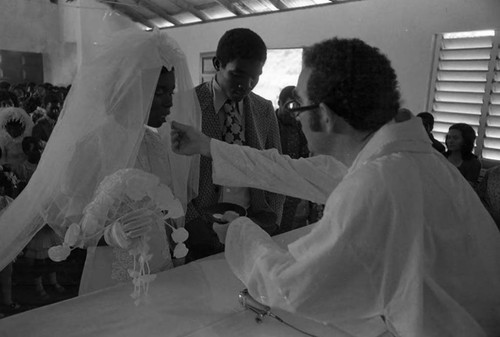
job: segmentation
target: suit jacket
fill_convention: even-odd
[[[272,104],[267,100],[251,92],[243,101],[243,107],[245,122],[245,142],[247,146],[259,149],[276,148],[281,151],[279,128]],[[213,184],[212,177],[212,159],[201,156],[200,165],[199,189],[198,196],[188,206],[186,217],[186,227],[190,232],[192,241],[218,240],[210,226],[207,233],[205,228],[212,224],[202,224],[203,210],[218,203],[222,187]],[[250,206],[247,216],[251,218],[265,230],[271,234],[275,232],[280,221],[284,202],[284,196],[256,189],[250,189]],[[219,123],[218,116],[214,108],[213,94],[208,83],[204,83],[195,88],[201,109],[202,117],[202,133],[214,139],[223,140],[222,130]],[[196,239],[195,236],[204,236]]]

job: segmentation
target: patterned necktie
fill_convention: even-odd
[[[241,120],[237,113],[236,107],[236,103],[229,100],[222,106],[225,113],[225,119],[223,131],[223,135],[224,141],[228,143],[233,144],[243,145],[245,142],[245,137]]]

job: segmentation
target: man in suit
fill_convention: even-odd
[[[291,85],[286,87],[281,90],[278,101],[278,108],[275,112],[277,116],[280,134],[282,153],[296,159],[309,157],[309,150],[307,146],[307,141],[301,129],[301,124],[289,112],[289,108],[294,105],[294,92],[295,86]],[[287,196],[284,203],[282,219],[279,228],[280,233],[286,232],[299,227],[306,225],[307,215],[309,209],[309,205],[308,201],[293,197]]]
[[[424,127],[432,143],[433,148],[434,148],[439,152],[443,154],[447,151],[445,147],[442,143],[435,139],[432,133],[433,128],[434,124],[434,118],[432,114],[428,112],[422,112],[418,114],[417,113],[417,117],[421,118]]]
[[[249,29],[238,28],[227,31],[220,39],[213,62],[216,73],[212,81],[204,83],[195,88],[200,105],[202,116],[202,132],[216,139],[260,149],[276,148],[281,151],[278,123],[271,102],[253,93],[253,89],[257,84],[267,57],[267,49],[261,37]],[[281,218],[284,196],[256,189],[214,185],[212,178],[212,166],[211,159],[202,157],[200,163],[199,195],[188,206],[186,217],[186,228],[190,234],[187,244],[190,251],[187,261],[221,252],[223,247],[212,228],[212,223],[206,216],[206,210],[222,202],[235,204],[243,207],[251,218],[271,235],[276,231]]]

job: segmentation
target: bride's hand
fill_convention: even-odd
[[[122,217],[120,221],[122,226],[123,230],[128,237],[132,239],[142,236],[150,230],[153,223],[152,216],[152,211],[147,209],[140,209],[128,213]]]
[[[126,249],[132,244],[133,240],[138,238],[146,234],[150,230],[153,223],[150,210],[140,209],[128,213],[106,228],[104,234],[104,239],[109,246]]]

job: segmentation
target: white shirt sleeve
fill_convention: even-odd
[[[213,163],[213,180],[215,184],[226,186],[243,187],[252,187],[311,201],[324,204],[330,194],[346,174],[347,170],[346,166],[330,156],[317,156],[309,158],[292,159],[288,156],[280,154],[276,149],[260,150],[244,146],[238,146],[212,139],[210,144]]]
[[[372,169],[355,176],[347,176],[338,186],[328,199],[322,219],[314,225],[310,233],[289,244],[287,251],[281,248],[267,235],[247,218],[240,218],[231,223],[227,232],[225,254],[228,263],[235,274],[247,287],[252,296],[263,303],[299,314],[324,324],[332,324],[354,335],[371,335],[374,331],[381,334],[386,328],[382,317],[392,313],[383,312],[387,302],[407,303],[413,301],[417,310],[421,308],[419,301],[420,289],[413,280],[418,280],[421,262],[418,248],[421,241],[421,217],[418,213],[419,207],[404,207],[412,199],[421,196],[409,195],[405,196],[403,187],[397,197],[391,197],[391,183],[383,175]],[[393,304],[401,312],[403,307]],[[397,226],[402,223],[409,226]],[[404,288],[404,294],[398,292]]]

